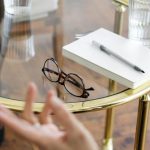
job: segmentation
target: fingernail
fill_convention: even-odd
[[[56,94],[55,90],[50,90],[48,93],[48,100],[50,104],[51,106],[51,104],[54,105],[63,105],[63,101],[62,103],[61,99],[58,98]]]
[[[52,97],[51,102],[53,105],[62,105],[62,103],[60,99],[59,99],[56,95]]]
[[[53,89],[49,91],[50,95],[52,96],[56,96],[57,95],[55,89],[54,91]]]

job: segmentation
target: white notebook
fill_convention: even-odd
[[[75,41],[74,42],[63,47],[63,55],[68,58],[73,60],[82,65],[87,67],[88,68],[97,72],[130,88],[135,88],[146,82],[150,79],[150,49],[145,47],[138,43],[132,40],[130,40],[114,33],[102,28],[99,29]],[[107,54],[102,51],[97,47],[95,47],[92,43],[93,39],[106,47],[114,53],[120,56],[129,62],[137,66],[142,69],[145,73],[144,73],[137,71],[130,66],[110,55]]]

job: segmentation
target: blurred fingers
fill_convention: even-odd
[[[48,93],[47,96],[46,102],[40,115],[39,119],[41,124],[46,124],[52,122],[52,119],[50,115],[52,112],[51,108],[50,107],[49,102],[51,98],[51,94]]]
[[[0,105],[0,122],[9,128],[14,132],[20,136],[28,140],[29,141],[36,143],[40,143],[41,137],[41,133],[36,131],[31,124],[19,118],[9,110],[6,108],[2,108]]]
[[[28,121],[33,124],[37,122],[37,119],[34,114],[32,110],[34,100],[35,100],[37,92],[36,85],[34,83],[30,83],[28,87],[27,94],[26,93],[25,103],[24,110],[22,114],[23,119],[27,120]]]
[[[54,92],[50,91],[49,94],[51,98],[49,100],[49,104],[56,118],[65,129],[65,130],[69,130],[74,131],[72,130],[79,128],[77,127],[81,125],[80,124],[79,122],[72,113],[70,113],[68,109],[67,109],[63,103],[63,102],[60,101]]]
[[[3,105],[0,104],[0,114],[6,114],[9,118],[12,117],[16,118],[16,116],[13,112],[8,109]]]

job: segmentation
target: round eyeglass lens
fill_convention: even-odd
[[[45,62],[45,66],[44,66],[46,69],[44,71],[47,78],[51,81],[56,82],[58,80],[59,76],[59,69],[57,65],[53,60],[49,59]]]
[[[69,93],[71,93],[73,95],[77,96],[81,96],[83,94],[84,86],[82,81],[81,78],[74,74],[70,74],[66,77],[65,82],[65,84],[64,82],[65,87]]]

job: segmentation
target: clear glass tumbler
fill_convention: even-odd
[[[27,12],[30,10],[31,6],[31,0],[4,0],[4,7],[6,12],[10,14],[19,15],[26,15],[26,11]]]
[[[129,0],[129,35],[128,33],[129,38],[135,40],[144,45],[150,48],[150,0]]]
[[[31,24],[30,20],[29,20],[24,23],[20,22],[16,21],[16,17],[15,15],[11,15],[7,13],[5,13],[3,25],[2,39],[1,50],[1,55],[6,57],[4,58],[12,62],[23,62],[28,61],[34,57],[35,56],[34,39],[31,28]],[[29,15],[28,18],[30,18]]]

